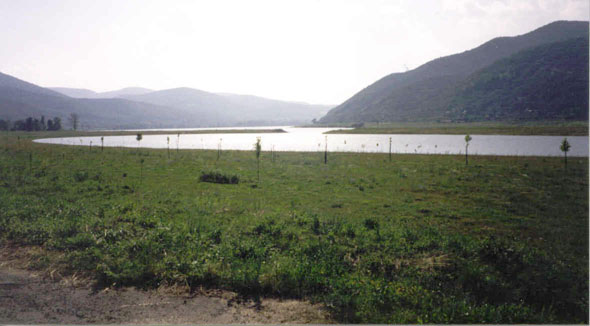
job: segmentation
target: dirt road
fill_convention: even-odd
[[[64,277],[53,275],[47,271],[33,271],[26,268],[26,251],[21,248],[7,247],[0,247],[0,323],[36,324],[59,323],[63,324],[112,323],[170,324],[203,323],[213,324],[224,323],[329,323],[328,313],[320,306],[293,300],[262,299],[261,304],[256,306],[252,301],[241,302],[235,293],[224,291],[202,291],[193,295],[181,287],[165,287],[147,291],[131,288],[94,290],[87,280],[78,279],[74,276]]]

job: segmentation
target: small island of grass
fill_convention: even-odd
[[[434,122],[430,123],[426,122],[421,123],[417,122],[399,123],[370,123],[347,127],[354,129],[340,129],[326,132],[330,134],[464,134],[487,135],[520,135],[587,136],[589,131],[588,121],[567,121],[565,122],[541,122],[517,123],[481,122],[459,123],[442,123]],[[343,126],[333,126],[336,127],[345,127]]]

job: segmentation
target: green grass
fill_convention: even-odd
[[[245,296],[258,297],[304,298],[325,304],[338,322],[380,323],[588,323],[588,158],[570,158],[566,172],[561,158],[515,157],[472,157],[467,167],[462,156],[416,155],[394,155],[391,163],[384,154],[331,153],[328,165],[323,165],[323,153],[276,153],[273,164],[267,151],[261,154],[260,182],[257,182],[255,152],[223,151],[218,160],[216,151],[179,151],[167,159],[166,150],[107,148],[103,149],[31,143],[34,133],[0,133],[0,240],[16,244],[41,246],[68,271],[88,274],[104,286],[119,285],[155,287],[165,282],[234,290]],[[239,178],[239,184],[219,184],[200,181],[201,175],[210,171]]]
[[[574,136],[588,136],[588,122],[572,121],[554,121],[550,122],[510,123],[482,122],[460,123],[414,123],[410,122],[404,123],[370,123],[366,124],[362,127],[348,130],[338,130],[327,133],[350,134],[477,134],[484,135],[488,134],[505,135],[551,135]]]

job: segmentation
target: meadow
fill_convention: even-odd
[[[130,285],[150,289],[163,284],[182,284],[194,289],[202,287],[229,289],[255,301],[262,297],[297,298],[323,303],[337,322],[362,323],[588,323],[588,158],[569,158],[566,170],[563,158],[471,156],[467,166],[463,156],[394,154],[390,160],[387,154],[329,153],[326,165],[323,153],[261,152],[259,182],[257,174],[257,160],[254,151],[216,151],[188,150],[172,151],[169,159],[165,150],[47,145],[30,142],[42,133],[0,132],[0,241],[4,244],[41,247],[43,252],[31,260],[37,269],[59,266],[62,272],[88,275],[101,287]]]
[[[589,132],[588,121],[538,121],[536,122],[466,122],[458,123],[418,122],[388,123],[367,123],[360,127],[346,130],[337,130],[328,133],[357,134],[466,134],[489,135],[536,135],[559,136],[587,136]]]

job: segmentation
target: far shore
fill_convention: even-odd
[[[72,137],[85,136],[89,137],[104,136],[121,136],[142,134],[143,135],[181,134],[196,134],[239,133],[284,133],[287,131],[280,129],[214,129],[192,130],[181,129],[159,130],[96,130],[92,131],[74,130],[47,131],[43,132],[34,132],[35,138],[51,138]],[[5,132],[27,138],[26,136],[33,133],[24,131],[18,131],[14,132]]]
[[[511,123],[487,123],[487,122],[475,123],[371,123],[351,129],[343,129],[326,132],[328,134],[468,134],[491,135],[527,135],[550,136],[588,136],[589,132],[588,121],[572,121],[562,122],[558,121],[556,122]]]

